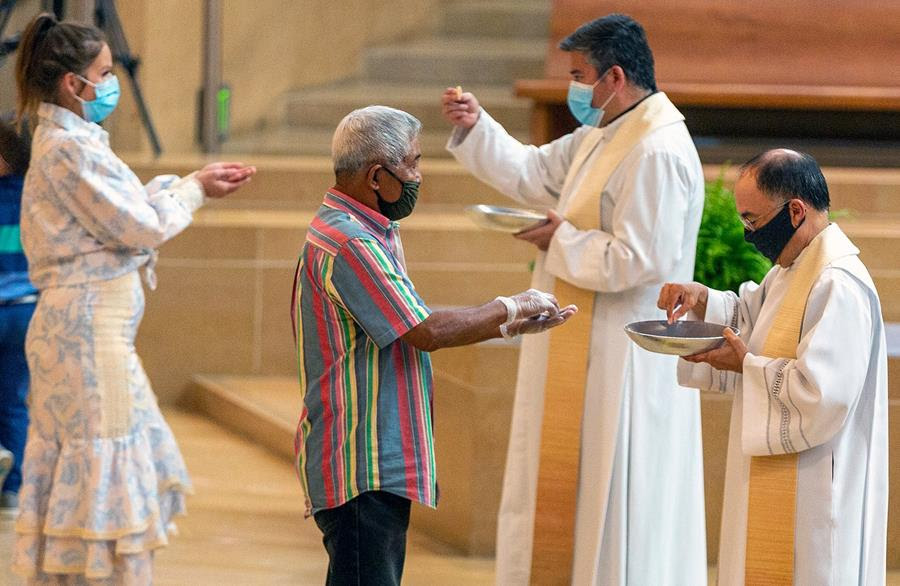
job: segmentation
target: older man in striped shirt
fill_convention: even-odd
[[[338,126],[333,139],[332,152],[336,181],[310,225],[295,277],[293,309],[304,405],[296,438],[297,467],[307,498],[307,508],[322,532],[329,559],[327,584],[399,584],[402,573],[411,500],[434,507],[438,497],[432,433],[432,371],[428,352],[439,348],[474,343],[490,338],[540,332],[565,322],[577,310],[573,307],[560,309],[552,296],[533,289],[475,307],[431,311],[408,278],[396,221],[413,212],[420,182],[419,120],[404,112],[378,105],[350,112]]]

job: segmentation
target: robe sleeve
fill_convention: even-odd
[[[858,400],[869,368],[874,323],[872,302],[867,288],[849,273],[840,269],[830,268],[825,270],[809,295],[796,359],[765,357],[747,353],[743,365],[742,399],[743,404],[742,447],[745,454],[753,456],[782,454],[803,451],[828,442],[843,426],[848,414]]]
[[[740,296],[731,291],[708,290],[707,306],[703,321],[722,324],[740,331],[740,338],[746,342],[751,336],[756,319],[762,307],[768,274],[761,285],[751,282],[746,282],[740,286]],[[705,363],[693,363],[679,359],[677,369],[678,382],[682,386],[720,393],[733,393],[742,380],[741,373],[718,370]],[[701,318],[692,311],[685,317],[690,320],[697,320]]]
[[[513,137],[483,109],[477,122],[470,130],[455,128],[447,144],[447,150],[469,171],[476,177],[511,198],[525,205],[547,208],[556,206],[571,163],[578,146],[588,129],[582,128],[540,147],[523,144]]]
[[[202,207],[206,200],[203,188],[196,179],[197,171],[183,177],[171,174],[156,176],[143,187],[152,200],[161,197],[170,196],[178,200],[187,208],[193,212]]]
[[[666,151],[652,151],[643,154],[624,168],[623,193],[617,194],[610,232],[599,230],[580,230],[567,221],[560,225],[550,243],[545,264],[548,272],[581,288],[602,292],[621,292],[635,287],[663,282],[670,269],[678,263],[684,251],[683,242],[686,237],[686,223],[692,190],[692,172],[680,158]]]

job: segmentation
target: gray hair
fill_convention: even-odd
[[[384,106],[375,105],[355,110],[344,117],[335,130],[332,142],[332,157],[335,174],[339,176],[354,173],[370,165],[379,163],[397,166],[410,154],[411,144],[421,130],[421,122],[413,116],[404,111]]]

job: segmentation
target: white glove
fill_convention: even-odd
[[[500,332],[505,339],[509,340],[519,335],[540,333],[563,324],[578,311],[576,305],[571,305],[564,308],[554,315],[540,314],[528,318],[520,319],[514,321],[500,326]]]
[[[498,297],[497,299],[505,304],[507,309],[507,319],[505,323],[509,324],[519,319],[528,318],[538,315],[543,314],[550,316],[555,316],[559,311],[558,303],[556,299],[553,295],[534,289],[529,290],[509,297]]]

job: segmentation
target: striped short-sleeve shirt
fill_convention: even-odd
[[[298,364],[304,404],[296,435],[296,466],[307,497],[307,513],[339,506],[366,491],[383,490],[434,507],[437,497],[432,427],[432,373],[429,355],[404,342],[401,337],[431,314],[406,274],[397,223],[332,188],[311,223],[295,276],[293,311],[298,351]]]

